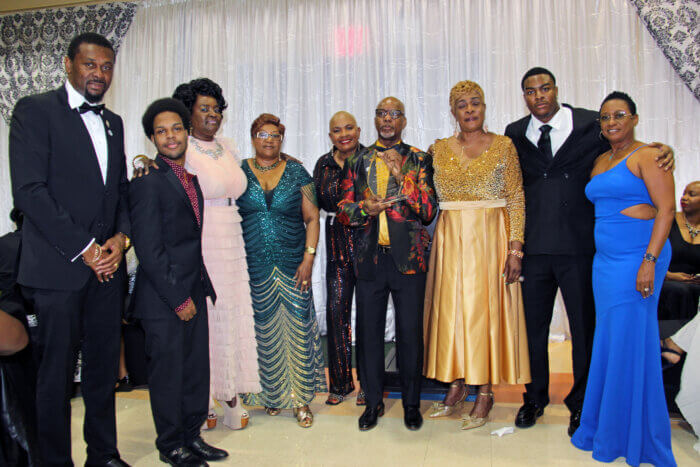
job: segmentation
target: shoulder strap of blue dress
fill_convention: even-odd
[[[623,160],[626,160],[628,158],[637,151],[642,148],[643,148],[650,145],[649,144],[645,144],[637,148],[628,154]]]

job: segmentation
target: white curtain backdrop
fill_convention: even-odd
[[[378,100],[391,94],[405,101],[408,123],[403,140],[422,149],[455,131],[448,104],[449,89],[459,80],[470,79],[479,82],[485,90],[488,129],[501,134],[507,124],[527,114],[520,89],[520,78],[532,66],[547,66],[556,75],[560,102],[596,110],[605,95],[615,89],[627,92],[637,101],[640,120],[636,135],[643,141],[664,141],[675,149],[677,194],[689,181],[700,179],[700,105],[657,47],[628,0],[258,0],[146,1],[139,9],[120,50],[107,104],[125,119],[127,158],[143,153],[152,155],[154,150],[141,131],[140,118],[146,106],[155,98],[170,95],[178,83],[205,75],[220,84],[229,103],[221,133],[236,140],[244,158],[252,154],[248,127],[260,112],[276,113],[288,128],[283,150],[302,160],[310,173],[318,157],[329,150],[327,123],[333,113],[342,109],[354,113],[362,129],[361,142],[371,144],[376,137],[372,116]],[[9,221],[5,219],[11,205],[7,172],[6,127],[0,120],[0,159],[3,163],[0,226],[9,231]],[[314,290],[320,325],[325,328],[325,254],[320,252],[314,271]]]

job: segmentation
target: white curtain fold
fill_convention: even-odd
[[[127,158],[143,153],[153,155],[153,148],[143,135],[140,120],[145,107],[154,99],[171,94],[177,84],[203,75],[221,84],[228,103],[221,134],[236,140],[244,157],[252,155],[249,133],[250,122],[263,111],[277,114],[288,128],[283,150],[302,160],[310,172],[319,156],[329,150],[327,123],[331,115],[342,108],[355,114],[362,129],[361,141],[366,145],[374,142],[373,111],[380,98],[391,94],[405,101],[408,124],[403,136],[406,142],[426,150],[435,139],[453,134],[454,125],[448,106],[449,89],[459,80],[472,79],[484,87],[489,129],[501,134],[507,124],[527,114],[520,89],[520,78],[529,67],[544,66],[556,74],[560,101],[596,110],[605,95],[615,89],[627,92],[636,100],[641,120],[636,132],[640,140],[666,142],[675,149],[677,194],[689,181],[700,179],[700,105],[669,64],[627,0],[337,0],[194,0],[144,2],[139,8],[118,55],[113,85],[108,95],[108,105],[125,118]],[[319,318],[323,325],[325,265],[320,254],[314,270],[314,290]],[[1,195],[3,217],[10,210],[9,196]],[[6,166],[6,150],[3,143],[0,158]]]

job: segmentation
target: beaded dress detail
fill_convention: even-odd
[[[435,187],[440,203],[440,211],[433,240],[425,297],[424,334],[425,344],[424,375],[448,383],[464,377],[466,384],[480,385],[490,383],[522,384],[530,382],[529,358],[520,283],[505,284],[503,273],[508,254],[508,241],[523,241],[524,207],[522,176],[516,151],[509,138],[497,135],[487,149],[474,159],[467,159],[451,150],[449,139],[438,140],[432,147]]]
[[[306,232],[301,208],[303,192],[314,185],[312,179],[300,163],[288,161],[279,182],[266,199],[266,195],[246,160],[241,165],[248,180],[248,189],[237,201],[241,216],[249,269],[257,340],[262,392],[245,394],[243,398],[244,404],[284,409],[304,406],[312,401],[316,392],[326,392],[326,385],[319,331],[311,291],[302,292],[295,287],[294,275],[303,258]]]

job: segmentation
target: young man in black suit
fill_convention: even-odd
[[[201,240],[203,212],[203,196],[196,178],[184,169],[190,113],[180,101],[170,98],[156,100],[149,106],[142,119],[144,131],[157,148],[158,168],[152,167],[147,174],[132,181],[129,191],[129,204],[135,248],[139,261],[132,301],[133,315],[140,320],[146,335],[146,352],[148,356],[149,384],[152,411],[158,435],[156,443],[162,461],[176,466],[207,466],[207,460],[219,460],[228,456],[227,452],[208,445],[200,437],[200,428],[207,418],[209,395],[209,347],[206,296],[215,301],[216,297],[203,262]]]
[[[38,319],[32,345],[38,367],[36,407],[38,436],[43,463],[47,465],[72,465],[71,450],[70,398],[77,353],[82,350],[81,390],[85,406],[84,436],[87,444],[87,465],[124,466],[116,447],[114,388],[118,373],[121,317],[126,269],[121,267],[123,252],[130,245],[126,169],[121,118],[99,104],[111,83],[116,58],[111,43],[99,34],[87,33],[74,37],[64,60],[67,82],[56,90],[23,98],[16,104],[11,121],[9,146],[11,177],[15,206],[25,214],[17,281]]]
[[[595,159],[610,147],[600,134],[598,112],[558,103],[556,82],[553,74],[545,68],[537,67],[526,72],[521,82],[525,102],[531,114],[507,126],[505,135],[511,138],[519,154],[526,200],[525,255],[523,262],[523,295],[530,360],[532,382],[526,385],[525,402],[518,412],[515,425],[522,428],[533,426],[549,401],[548,337],[557,287],[561,289],[567,312],[572,339],[574,385],[564,401],[571,413],[568,431],[570,437],[579,425],[590,361],[595,323],[592,277],[594,210],[584,193]],[[674,165],[671,148],[655,143],[661,148],[658,159],[667,171]]]

